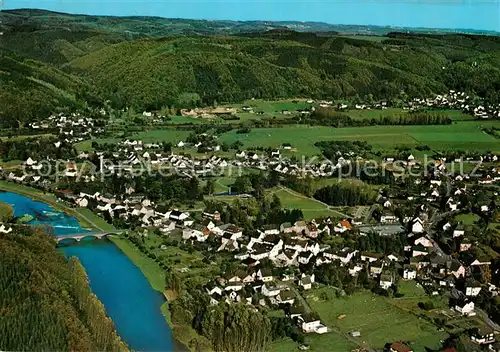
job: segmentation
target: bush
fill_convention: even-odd
[[[435,308],[433,302],[429,301],[425,302],[420,302],[418,303],[418,307],[423,310],[431,310]]]

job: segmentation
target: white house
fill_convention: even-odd
[[[412,223],[412,232],[417,234],[418,233],[422,233],[424,230],[424,228],[422,220],[419,218],[415,218]]]
[[[80,207],[87,207],[88,205],[88,199],[83,197],[81,198],[76,199],[75,203]]]
[[[189,217],[189,213],[176,210],[172,210],[168,215],[169,219],[177,221],[181,220],[181,221],[186,219]]]
[[[466,296],[470,296],[474,297],[478,296],[481,290],[481,285],[477,282],[474,280],[466,282],[465,287],[465,292]]]
[[[36,164],[38,162],[34,160],[30,157],[26,160],[25,164],[29,166],[32,166]]]
[[[457,303],[455,306],[455,310],[461,314],[465,316],[471,316],[475,315],[474,308],[474,302],[470,301],[472,302],[465,302]]]
[[[403,271],[403,279],[408,280],[415,280],[417,276],[417,272],[414,268],[410,267],[405,267]]]
[[[315,279],[315,278],[314,274],[310,275],[311,276],[303,274],[300,280],[299,281],[299,286],[303,288],[304,290],[308,290],[312,288],[312,284],[314,283]]]
[[[321,334],[328,332],[328,328],[321,324],[321,322],[319,318],[312,314],[305,314],[299,317],[299,319],[303,332],[308,333],[312,333],[312,332],[316,333]]]
[[[288,291],[282,291],[276,296],[276,300],[281,304],[293,304],[295,300],[295,297],[292,292],[287,290]]]
[[[280,288],[279,288],[276,286],[267,283],[263,285],[262,286],[261,291],[264,296],[269,297],[277,296],[280,292]]]
[[[0,226],[0,232],[3,233],[9,233],[13,230],[12,229],[11,227],[7,227],[3,224],[1,225]]]
[[[453,232],[453,238],[460,237],[465,235],[465,231],[463,227],[464,226],[458,226]]]
[[[471,332],[471,336],[470,336],[472,341],[478,344],[490,344],[494,342],[495,340],[494,331],[490,328],[476,328]],[[493,351],[497,351],[499,350],[495,348],[491,348],[491,344],[489,350]]]
[[[226,291],[238,291],[242,289],[243,288],[243,284],[239,281],[235,281],[237,282],[228,282],[225,288]]]
[[[389,289],[394,283],[394,281],[392,275],[386,274],[382,274],[380,278],[380,287],[385,290]]]

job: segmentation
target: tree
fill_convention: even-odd
[[[203,193],[207,195],[210,195],[214,193],[215,191],[215,183],[214,179],[210,178],[211,179],[208,179],[206,184],[203,190]]]
[[[14,210],[12,206],[8,204],[1,202],[0,203],[0,222],[6,223],[11,222],[14,216]]]
[[[214,309],[209,310],[203,318],[203,331],[207,334],[206,336],[213,342],[213,350],[216,352],[236,352],[240,351],[257,352],[266,350],[268,344],[271,338],[271,325],[269,319],[261,313],[250,308],[244,304],[221,304]]]
[[[252,185],[251,181],[248,176],[241,176],[237,177],[233,185],[232,184],[232,189],[234,192],[241,193],[250,193],[252,190]]]
[[[168,289],[172,291],[177,295],[179,295],[183,287],[182,280],[179,273],[176,271],[172,270],[172,268],[168,268],[165,272],[165,285],[166,289]]]
[[[279,197],[275,194],[273,194],[273,198],[271,204],[271,208],[273,211],[280,210],[282,207],[281,201]]]

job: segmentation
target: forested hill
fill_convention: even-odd
[[[105,316],[104,307],[90,291],[84,269],[75,258],[68,262],[55,248],[54,241],[47,235],[39,230],[25,229],[7,234],[0,234],[0,350],[7,351],[122,351],[127,349],[117,335],[112,321]]]
[[[66,105],[79,106],[86,101],[101,103],[108,98],[115,107],[131,106],[137,109],[156,109],[166,106],[178,106],[185,93],[197,93],[204,104],[239,101],[248,98],[288,98],[295,97],[363,99],[369,95],[376,99],[390,100],[411,97],[424,97],[454,89],[485,97],[494,102],[500,101],[500,42],[498,37],[457,34],[408,34],[383,32],[386,36],[362,37],[339,35],[325,24],[310,25],[321,33],[312,33],[304,28],[281,23],[269,31],[263,31],[265,22],[198,21],[157,18],[129,17],[124,18],[60,14],[35,10],[0,11],[2,38],[0,43],[2,91],[0,105],[0,117],[10,121],[20,121],[18,109],[27,109],[26,120],[46,115],[47,111]]]
[[[91,101],[90,87],[85,81],[70,74],[62,72],[53,65],[29,59],[24,59],[0,47],[0,127],[21,127],[27,122],[31,121],[41,116],[46,116],[52,112],[58,107],[83,107],[87,101]]]
[[[319,98],[362,98],[369,94],[378,99],[392,99],[400,96],[423,97],[444,92],[448,89],[458,89],[497,99],[500,77],[500,45],[495,38],[470,39],[464,36],[453,36],[440,38],[396,36],[378,42],[339,37],[321,37],[314,34],[291,33],[287,35],[272,33],[248,37],[193,37],[144,39],[112,45],[78,58],[69,63],[68,68],[93,82],[111,95],[113,101],[131,104],[141,109],[155,109],[165,106],[175,105],[177,99],[183,92],[198,93],[205,104],[224,101],[232,102],[248,98],[284,98],[297,96]]]

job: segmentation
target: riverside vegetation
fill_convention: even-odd
[[[87,276],[81,264],[74,257],[68,261],[56,250],[52,239],[40,229],[32,229],[28,227],[15,228],[14,233],[0,235],[0,310],[2,318],[0,322],[0,345],[7,350],[38,350],[119,351],[127,349],[116,333],[113,322],[106,316],[104,308],[95,295],[90,292]]]

